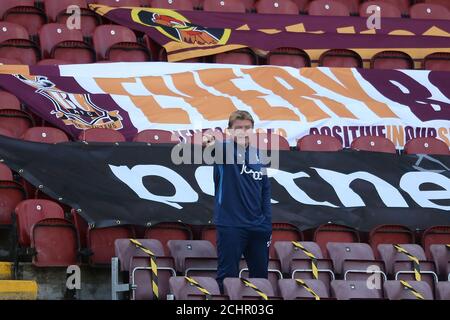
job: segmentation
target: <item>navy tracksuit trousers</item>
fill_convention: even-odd
[[[249,278],[268,278],[269,249],[271,238],[271,228],[261,230],[235,227],[217,226],[216,238],[218,255],[218,264],[217,281],[222,292],[223,292],[223,279],[227,277],[238,277],[240,269],[239,267],[241,256],[244,255],[249,271]]]

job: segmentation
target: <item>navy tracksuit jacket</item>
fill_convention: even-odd
[[[222,280],[227,277],[239,277],[239,266],[241,257],[243,254],[249,269],[249,278],[267,278],[267,274],[272,227],[271,220],[271,194],[270,181],[265,173],[265,169],[259,161],[258,151],[252,147],[243,147],[231,141],[226,143],[216,142],[216,162],[222,160],[227,163],[214,165],[215,198],[214,221],[217,228],[218,267],[217,280],[222,291]]]

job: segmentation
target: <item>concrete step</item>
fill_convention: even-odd
[[[9,262],[0,262],[0,280],[9,280],[13,279],[13,263]]]
[[[0,280],[0,300],[36,300],[38,295],[38,286],[35,281],[21,280]]]

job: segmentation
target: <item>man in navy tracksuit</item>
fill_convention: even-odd
[[[228,126],[232,139],[227,142],[215,142],[216,162],[214,166],[215,200],[214,220],[217,230],[217,240],[218,262],[217,280],[222,291],[223,289],[223,279],[227,277],[238,277],[240,259],[243,254],[247,263],[250,278],[267,278],[268,274],[269,249],[272,231],[271,216],[271,193],[270,182],[260,162],[257,150],[249,144],[249,135],[253,128],[254,122],[250,114],[245,111],[237,111],[231,114]],[[219,156],[218,147],[222,148],[223,156]],[[218,163],[220,158],[226,161],[222,164]]]

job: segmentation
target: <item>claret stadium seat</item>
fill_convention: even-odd
[[[87,129],[82,131],[78,137],[79,141],[90,142],[111,142],[117,143],[126,141],[125,137],[117,130],[102,128],[93,128]]]
[[[299,9],[295,3],[289,0],[257,0],[255,7],[257,13],[262,14],[295,14],[295,15],[299,13]]]
[[[151,7],[156,8],[161,8],[175,10],[191,11],[194,10],[194,5],[192,1],[190,0],[154,0],[150,1]]]
[[[3,59],[12,59],[11,63],[14,61],[18,61],[22,64],[34,65],[40,58],[40,52],[38,46],[34,42],[30,40],[29,34],[24,27],[15,23],[0,21],[0,57]]]
[[[408,141],[407,142],[404,147],[404,154],[427,154],[446,155],[450,154],[449,147],[445,142],[439,139],[430,137],[424,138],[415,138]]]
[[[228,297],[220,294],[220,290],[218,285],[215,279],[211,277],[190,277],[189,280],[185,277],[177,276],[179,277],[171,277],[169,280],[170,291],[174,296],[175,300],[227,300]],[[193,280],[197,284],[203,289],[207,290],[208,293],[199,290],[199,288],[191,282],[189,282]]]
[[[162,223],[159,223],[146,229],[145,233],[144,238],[149,239],[155,239],[159,240],[162,244],[166,255],[169,255],[170,252],[167,244],[169,240],[193,240],[193,234],[191,229],[186,225],[182,223],[174,222],[166,222]]]
[[[359,54],[354,51],[346,49],[331,49],[322,53],[319,59],[319,66],[327,67],[358,68],[363,68],[363,63],[362,59]]]
[[[397,152],[395,146],[392,141],[384,137],[374,136],[361,136],[352,141],[351,145],[351,149],[364,151],[379,152],[383,152],[387,153],[396,154]]]
[[[374,55],[371,59],[370,65],[372,69],[414,69],[414,61],[407,53],[399,51],[383,51]]]
[[[324,299],[330,298],[328,289],[321,280],[311,279],[280,279],[278,283],[280,295],[284,300],[313,300]]]
[[[52,59],[59,59],[74,63],[91,63],[95,61],[95,52],[83,39],[83,35],[80,30],[74,29],[72,30],[67,28],[66,25],[58,23],[51,23],[43,26],[39,31],[39,35],[41,50],[41,54],[43,58]]]
[[[266,62],[268,65],[287,66],[293,67],[295,68],[310,67],[311,63],[310,58],[306,52],[300,49],[294,48],[279,48],[269,52],[266,57]]]
[[[341,242],[345,243],[360,242],[360,238],[358,232],[354,229],[350,227],[336,224],[329,223],[320,226],[315,230],[314,235],[314,240],[320,247],[325,258],[328,258],[328,254],[326,246],[328,242]]]
[[[437,52],[428,55],[424,57],[424,59],[422,63],[422,68],[426,70],[439,71],[450,71],[450,53],[442,52]]]
[[[348,6],[338,1],[322,0],[316,0],[309,3],[308,10],[308,14],[314,16],[350,16],[350,10]]]
[[[391,3],[383,1],[384,0],[380,0],[376,1],[367,1],[362,3],[359,8],[359,15],[362,17],[368,17],[374,14],[373,10],[368,11],[368,7],[375,6],[376,10],[379,11],[381,19],[382,18],[401,18],[402,14],[401,10],[395,5]]]
[[[325,135],[314,135],[310,134],[312,135],[307,135],[303,137],[297,141],[297,149],[300,151],[328,151],[330,152],[339,151],[343,149],[342,143],[336,138],[331,136]]]
[[[337,298],[337,300],[367,299],[374,300],[378,300],[384,298],[382,289],[368,287],[367,281],[351,281],[339,280],[335,280],[331,282],[331,288],[332,296]]]
[[[239,0],[204,0],[203,3],[203,9],[204,11],[215,12],[229,12],[244,13],[246,12],[246,8],[244,4],[244,3]]]
[[[53,143],[68,142],[69,140],[65,132],[59,129],[51,127],[34,127],[30,128],[23,134],[22,139],[29,141],[45,143]]]
[[[66,25],[67,19],[73,15],[74,11],[70,10],[67,13],[69,6],[77,6],[81,15],[80,20],[80,26],[83,36],[88,37],[92,37],[93,32],[97,25],[101,24],[101,20],[99,16],[89,9],[85,0],[60,0],[56,1],[52,0],[44,0],[45,11],[47,16],[50,22],[54,22],[64,24]]]
[[[255,287],[261,292],[269,298],[274,297],[274,290],[269,280],[261,278],[254,278],[244,279],[251,283],[254,287],[245,284],[241,278],[225,278],[223,282],[224,289],[224,293],[230,297],[230,300],[243,300],[256,299],[261,300],[263,299],[254,288]]]
[[[137,38],[133,31],[126,27],[119,25],[100,25],[94,30],[93,39],[94,48],[97,54],[97,60],[102,61],[102,60],[118,62],[139,62],[150,61],[151,57],[150,53],[145,46],[137,42]]]
[[[21,110],[21,104],[17,97],[10,93],[6,91],[1,91],[0,89],[0,109],[8,109]]]
[[[29,34],[33,36],[37,35],[39,28],[47,22],[47,18],[45,14],[42,10],[35,6],[34,0],[2,0],[0,7],[0,19],[6,22],[10,22],[18,24],[22,26],[27,30]]]
[[[133,139],[134,142],[143,142],[153,144],[175,144],[179,143],[179,139],[175,137],[173,133],[170,131],[154,129],[147,129],[137,133]]]
[[[375,227],[370,231],[369,236],[369,243],[374,253],[376,258],[379,259],[378,248],[377,250],[379,244],[397,244],[401,243],[406,244],[415,244],[415,239],[414,232],[407,227],[402,225],[380,225]]]
[[[434,244],[450,244],[450,226],[434,226],[430,227],[423,232],[421,242],[427,258],[431,258],[430,246]]]
[[[444,6],[438,4],[422,3],[418,3],[410,7],[409,12],[410,17],[414,19],[428,19],[439,20],[437,19],[446,20],[450,20],[450,11]]]

